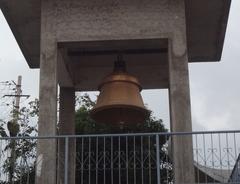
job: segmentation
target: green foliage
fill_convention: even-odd
[[[17,117],[17,119],[13,119],[7,122],[1,120],[0,129],[0,133],[1,137],[6,137],[6,140],[4,142],[4,148],[1,154],[5,160],[2,166],[5,173],[9,175],[8,179],[10,183],[14,181],[14,183],[18,183],[19,180],[23,181],[25,176],[33,170],[34,166],[34,161],[36,157],[36,140],[30,139],[13,139],[9,140],[7,137],[15,136],[22,137],[26,137],[33,136],[37,134],[37,121],[39,105],[37,98],[36,100],[30,102],[26,107],[21,108],[16,117],[16,112],[12,112],[14,118]],[[9,152],[11,154],[5,154]],[[2,180],[0,183],[4,183]]]
[[[0,136],[3,137],[7,137],[7,134],[4,127],[3,126],[4,123],[2,122],[0,126]]]

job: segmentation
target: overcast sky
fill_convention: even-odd
[[[221,62],[211,63],[199,63],[189,64],[190,72],[190,82],[191,94],[192,112],[193,128],[195,131],[202,130],[219,130],[240,129],[240,70],[240,10],[240,0],[233,0],[232,2],[229,20]],[[27,64],[4,17],[0,10],[0,81],[14,80],[16,81],[18,75],[23,75],[23,94],[30,94],[32,99],[38,97],[39,77],[39,69],[29,69]],[[144,100],[148,107],[153,110],[155,116],[162,118],[167,126],[169,126],[168,98],[168,94],[167,90],[149,90],[142,92]],[[3,115],[1,107],[0,108],[0,120]]]

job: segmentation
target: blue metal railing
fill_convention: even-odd
[[[174,183],[174,167],[171,154],[173,154],[170,148],[172,143],[172,137],[179,137],[183,136],[191,138],[193,146],[192,151],[194,157],[195,179],[196,183],[240,183],[239,178],[239,168],[240,138],[240,130],[233,130],[231,131],[211,131],[189,132],[150,133],[101,134],[95,135],[70,135],[48,136],[20,137],[0,137],[0,183],[18,183],[27,184],[34,183],[34,179],[35,171],[38,165],[36,161],[36,143],[40,141],[57,140],[58,145],[64,145],[64,147],[59,149],[56,156],[58,172],[58,181],[61,180],[64,184],[68,184],[70,178],[69,169],[72,164],[75,164],[75,169],[76,183],[86,184],[129,183],[153,184],[154,183]],[[73,141],[76,146],[74,152],[69,148]],[[71,156],[74,161],[69,161]],[[12,146],[14,141],[15,147]]]

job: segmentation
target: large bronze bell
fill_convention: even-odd
[[[128,74],[125,69],[125,63],[121,60],[115,62],[114,72],[105,78],[99,87],[100,93],[96,104],[90,113],[92,118],[97,122],[101,123],[114,125],[121,126],[133,126],[139,123],[143,123],[149,114],[149,112],[144,106],[142,98],[140,93],[141,87],[139,81],[133,76]]]

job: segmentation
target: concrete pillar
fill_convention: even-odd
[[[46,4],[51,1],[46,1],[42,0],[41,10],[41,34],[40,57],[40,82],[39,101],[40,105],[39,116],[38,130],[39,136],[56,136],[57,111],[57,45],[53,29],[52,29],[54,24],[51,19],[52,15],[52,7]],[[56,184],[56,139],[42,139],[37,141],[37,152],[36,179],[36,184]]]
[[[39,136],[56,136],[57,111],[57,73],[56,69],[57,59],[57,45],[53,41],[45,40],[43,37],[41,47],[41,55],[40,78],[39,106],[40,105],[39,115],[38,132]],[[42,139],[37,141],[37,158],[36,181],[37,184],[54,184],[56,180],[56,139]]]
[[[75,133],[75,89],[73,88],[65,88],[61,87],[60,90],[60,101],[59,122],[59,134],[62,135],[74,135]],[[71,184],[75,184],[75,176],[76,154],[76,142],[75,138],[70,138],[69,141],[69,147],[68,151],[69,155],[68,160],[68,183]],[[65,156],[65,141],[64,139],[60,139],[58,143],[58,180],[57,184],[63,184],[64,182],[64,178],[65,166],[64,162]]]
[[[188,64],[188,60],[185,37],[183,32],[179,37],[175,37],[171,40],[169,40],[169,89],[170,109],[171,131],[174,132],[192,132],[191,111],[189,81]],[[194,183],[194,179],[193,152],[192,138],[191,135],[185,136],[178,136],[172,136],[172,155],[174,167],[174,177],[175,183]]]

